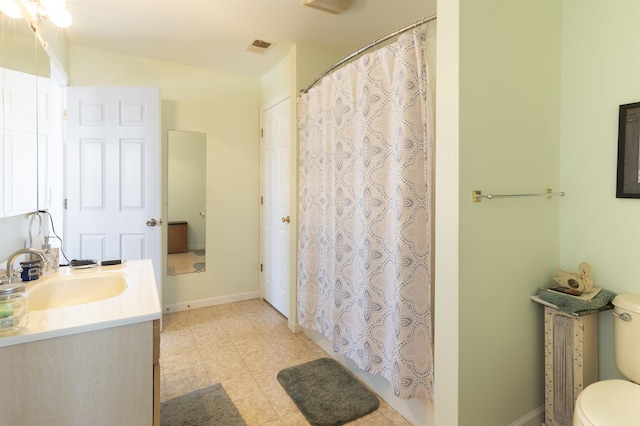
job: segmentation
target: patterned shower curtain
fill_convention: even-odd
[[[432,128],[427,71],[423,51],[423,33],[416,30],[401,35],[396,42],[363,56],[326,77],[316,86],[298,98],[298,110],[300,127],[298,275],[298,321],[301,326],[319,331],[332,342],[334,351],[351,359],[363,370],[386,377],[399,398],[433,397],[431,278],[431,226],[430,221]]]

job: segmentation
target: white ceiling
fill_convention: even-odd
[[[435,0],[357,0],[349,10],[338,15],[303,6],[301,0],[67,0],[67,8],[73,16],[73,23],[65,32],[70,43],[139,56],[242,74],[261,76],[286,56],[291,46],[298,43],[337,51],[339,55],[345,56],[371,42],[423,18],[435,14]],[[272,47],[264,53],[246,52],[245,47],[256,38],[273,43]]]

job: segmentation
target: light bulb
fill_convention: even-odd
[[[65,0],[41,0],[40,2],[41,6],[51,12],[56,11],[60,11],[65,9]]]
[[[17,3],[13,0],[0,0],[0,9],[3,13],[9,17],[14,18],[21,18],[22,14],[20,9]]]
[[[49,20],[55,25],[61,28],[65,28],[70,26],[72,21],[72,17],[70,13],[63,9],[61,10],[51,10],[49,13]]]

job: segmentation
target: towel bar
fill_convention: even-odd
[[[563,192],[553,192],[550,188],[544,193],[522,194],[507,194],[497,195],[489,194],[483,195],[480,190],[476,190],[472,191],[472,202],[481,202],[482,198],[485,198],[490,200],[498,198],[504,198],[527,197],[541,197],[543,196],[549,198],[553,196],[558,196],[562,197],[566,194]]]

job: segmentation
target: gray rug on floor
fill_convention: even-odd
[[[276,378],[312,426],[335,426],[342,425],[359,418],[376,410],[379,406],[379,399],[332,358],[320,358],[320,359],[282,370]]]
[[[160,422],[161,426],[217,426],[223,425],[228,426],[246,426],[246,424],[235,406],[220,383],[209,387],[197,390],[187,394],[176,397],[161,403],[160,416]]]

